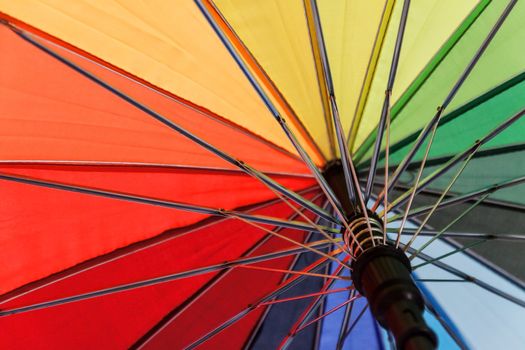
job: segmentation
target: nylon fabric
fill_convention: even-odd
[[[137,1],[123,3],[116,0],[79,1],[31,0],[27,1],[1,1],[0,6],[5,13],[61,39],[159,87],[191,101],[216,113],[262,136],[294,153],[293,147],[257,95],[192,0],[183,0],[174,2],[158,1],[141,2]]]

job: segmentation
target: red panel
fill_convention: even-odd
[[[10,316],[0,317],[0,326],[3,335],[0,339],[0,349],[114,349],[127,348],[163,318],[167,313],[185,300],[214,275],[208,274],[153,286]],[[4,309],[97,289],[216,263],[238,257],[265,234],[261,231],[235,220],[225,220],[220,223],[202,228],[129,255],[124,256],[44,287],[0,306]],[[246,270],[237,270],[221,283],[221,288],[214,291],[212,302],[219,303],[235,312],[235,308],[253,298],[252,290],[262,293],[276,285],[282,274]],[[284,217],[291,215],[291,210],[281,202],[256,212]],[[283,247],[289,247],[290,243],[273,240],[253,254],[258,254]],[[291,258],[282,258],[269,265],[285,267],[289,264]],[[221,320],[224,315],[219,307],[215,320]],[[297,238],[304,234],[298,232],[288,233]],[[190,331],[191,323],[183,325],[185,330]],[[203,320],[197,320],[202,326],[206,325]],[[241,286],[254,286],[245,289]]]
[[[0,26],[0,47],[3,53],[0,57],[0,122],[0,159],[17,160],[68,160],[133,162],[193,165],[232,168],[229,164],[154,119],[17,36],[4,26]],[[298,160],[224,123],[213,120],[196,109],[158,94],[149,89],[94,65],[86,63],[89,68],[140,101],[163,113],[177,123],[189,128],[207,141],[256,167],[266,171],[295,172],[307,172],[305,166]]]
[[[16,183],[0,181],[0,210],[2,238],[2,253],[0,257],[0,292],[4,293],[14,288],[128,244],[154,236],[168,229],[185,226],[203,219],[204,215],[177,210],[115,200]],[[135,167],[82,167],[66,166],[46,167],[0,166],[2,172],[67,183],[76,184],[213,207],[230,209],[274,198],[274,194],[254,179],[244,174],[219,172],[209,173],[198,171],[157,168],[144,169]],[[297,190],[311,185],[311,180],[298,178],[277,177],[285,186]]]

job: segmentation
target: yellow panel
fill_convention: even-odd
[[[318,5],[332,73],[333,82],[344,130],[348,133],[356,110],[359,98],[367,71],[386,2],[385,0],[376,0],[372,1],[354,0],[337,1],[331,0],[317,0]]]
[[[392,106],[441,46],[476,5],[478,0],[427,0],[423,1],[412,1],[410,7],[397,75],[393,90],[392,101]],[[353,149],[354,151],[361,145],[364,140],[377,125],[381,112],[394,46],[398,28],[403,1],[399,0],[395,3],[394,10],[388,28],[385,40],[360,126]]]
[[[1,11],[49,33],[158,86],[208,109],[260,135],[276,144],[296,153],[280,127],[264,105],[192,0],[159,1],[155,0],[142,1],[138,0],[121,1],[115,0],[0,0]],[[310,90],[310,81],[305,77],[304,85],[299,85],[297,89]],[[303,67],[290,67],[299,74],[303,74]],[[318,111],[315,101],[307,105]],[[302,48],[302,42],[289,44]],[[310,96],[303,91],[301,96]]]
[[[302,0],[273,0],[257,1],[235,0],[214,0],[215,4],[239,37],[266,72],[295,112],[309,133],[327,157],[330,153],[330,146],[320,94],[306,18]]]

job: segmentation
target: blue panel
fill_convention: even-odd
[[[383,345],[381,337],[376,327],[376,323],[368,309],[356,325],[344,344],[343,349],[367,349],[371,350],[378,349],[383,349]],[[331,350],[336,349],[338,339],[345,308],[344,307],[324,318],[322,329],[320,343],[320,350]],[[326,299],[325,310],[326,312],[346,301],[349,296],[348,292],[330,294]],[[367,304],[366,299],[360,297],[354,304],[351,321],[350,319],[350,324]],[[342,288],[350,285],[350,282],[337,280],[334,284],[332,288]],[[334,263],[332,270],[335,268]]]

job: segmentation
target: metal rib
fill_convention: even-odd
[[[305,230],[311,232],[316,232],[318,229],[306,223],[298,221],[287,221],[282,219],[244,213],[233,210],[218,209],[202,206],[193,205],[180,202],[170,201],[124,193],[86,187],[36,179],[15,175],[0,173],[0,180],[9,181],[71,192],[79,193],[143,204],[151,205],[192,212],[209,215],[215,215],[225,217],[239,217],[249,221],[301,230]],[[327,231],[337,233],[338,231],[329,227],[322,227]]]
[[[135,289],[159,284],[212,272],[224,269],[247,264],[251,264],[305,252],[308,249],[302,248],[293,248],[263,255],[238,259],[236,260],[194,269],[131,283],[116,286],[100,290],[44,302],[17,308],[2,310],[0,312],[0,317],[37,310],[79,301],[112,294]],[[323,241],[311,243],[310,246],[321,247],[326,247],[332,244],[324,239]],[[323,258],[322,261],[326,261],[329,259]]]
[[[350,168],[351,157],[342,127],[335,95],[332,78],[323,35],[317,5],[315,0],[305,0],[305,2],[309,2],[307,9],[309,8],[314,21],[315,36],[318,50],[321,60],[321,69],[323,73],[325,85],[321,87],[327,91],[331,112],[332,122],[335,129],[339,152],[340,152],[344,175],[349,198],[350,198],[352,203],[356,204],[356,184],[352,179]]]
[[[442,194],[434,204],[431,209],[425,217],[421,223],[417,231],[411,238],[407,244],[404,250],[405,252],[415,240],[418,237],[419,233],[425,226],[435,211],[457,180],[464,170],[471,158],[473,154],[471,154],[464,162],[445,189]],[[404,216],[407,216],[406,212]]]
[[[264,184],[278,191],[289,198],[306,207],[327,220],[334,221],[330,214],[325,211],[296,193],[284,187],[263,173],[256,170],[252,167],[242,161],[236,159],[225,152],[220,150],[172,121],[164,116],[158,113],[102,80],[49,48],[36,41],[29,35],[7,24],[13,31],[23,39],[45,52],[84,76],[150,116],[175,131],[229,163],[233,165],[259,180]]]
[[[469,348],[464,342],[461,337],[457,334],[456,333],[453,327],[447,323],[444,319],[438,312],[427,298],[423,297],[424,299],[425,305],[430,312],[431,312],[441,325],[451,337],[459,347],[462,350],[469,350]]]
[[[218,273],[187,300],[182,304],[178,306],[164,317],[161,321],[151,328],[130,347],[134,349],[141,349],[162,331],[180,315],[196,302],[207,292],[218,283],[227,275],[232,271],[232,268],[229,268],[222,270]],[[240,256],[242,257],[247,257],[273,237],[272,235],[268,234],[258,241],[251,247]],[[293,214],[288,218],[292,220],[295,215]],[[276,228],[276,230],[280,230],[283,228]]]
[[[525,233],[521,234],[491,234],[468,232],[454,232],[449,231],[441,233],[440,237],[447,238],[477,239],[495,240],[496,241],[500,240],[503,241],[525,241]],[[430,230],[423,230],[420,232],[420,236],[427,237],[434,237],[440,233],[440,231]],[[416,229],[405,229],[403,235],[413,235]]]
[[[413,188],[417,188],[419,184],[426,162],[428,158],[429,153],[435,134],[438,125],[435,125],[432,130],[431,137],[426,148],[425,153],[420,165],[416,178]],[[410,211],[413,201],[417,192],[413,191],[410,196],[408,200],[408,204],[407,204],[403,218],[399,227],[398,233],[396,241],[396,248],[398,248],[400,240],[401,233],[404,229],[408,214]],[[387,188],[384,196],[385,200],[384,207],[385,213],[384,218],[387,219],[387,209],[389,205],[388,201],[386,199],[388,194],[388,190]],[[395,210],[393,207],[390,209]],[[385,222],[385,228],[387,225]]]
[[[377,130],[377,134],[373,152],[365,190],[365,201],[368,201],[375,181],[375,174],[379,157],[387,117],[389,117],[390,102],[391,94],[394,84],[401,51],[410,4],[410,0],[405,0],[403,6],[400,20],[392,59],[390,69],[382,110]]]
[[[16,299],[36,291],[79,274],[131,255],[136,253],[168,242],[193,233],[199,230],[222,222],[229,218],[211,217],[187,226],[166,230],[160,234],[144,240],[136,242],[126,247],[121,248],[116,251],[111,252],[101,255],[95,259],[89,261],[64,270],[58,274],[48,276],[33,282],[29,285],[24,286],[4,295],[0,300],[0,305]],[[274,204],[278,203],[279,199],[273,199],[268,201],[247,207],[246,212],[250,213],[262,208],[266,208]],[[322,194],[320,193],[312,197],[313,201],[317,200]],[[312,189],[300,191],[302,194],[311,193]],[[282,227],[278,227],[275,229],[282,229]]]
[[[279,350],[285,350],[289,347],[293,340],[296,332],[301,326],[305,324],[310,317],[315,313],[317,306],[326,298],[326,294],[318,297],[309,304],[301,314],[297,320],[292,327],[289,333],[281,342],[279,346]],[[321,289],[321,291],[325,291],[331,288],[331,287],[335,282],[335,280],[327,280]],[[338,275],[343,272],[342,266],[338,266],[333,274]],[[345,262],[348,258],[344,260]]]
[[[362,295],[357,295],[350,299],[349,299],[326,312],[312,320],[307,323],[300,328],[296,331],[296,334],[300,332],[309,326],[313,324],[335,312],[341,308],[347,305],[355,300],[362,297],[360,296]]]
[[[465,210],[460,213],[456,218],[449,223],[443,228],[434,236],[430,240],[426,241],[423,245],[417,248],[416,253],[411,256],[410,259],[413,259],[419,252],[423,250],[440,237],[451,227],[463,218],[487,198],[488,194],[482,197],[472,205]],[[420,235],[422,229],[418,229]]]
[[[348,325],[352,316],[352,314],[354,303],[356,299],[353,299],[352,303],[346,305],[345,311],[341,325],[339,333],[338,342],[337,340],[336,350],[340,350],[344,347],[345,338],[344,336],[348,327]],[[356,292],[356,290],[354,289],[350,291],[349,295],[349,299],[351,299],[355,296]]]
[[[345,333],[342,338],[342,343],[343,345],[346,340],[346,338],[350,335],[352,331],[358,323],[368,308],[369,307],[368,303],[364,305],[363,308],[357,316],[356,318]]]
[[[452,251],[442,255],[435,258],[433,258],[424,262],[413,266],[412,269],[414,270],[432,263],[436,261],[439,261],[445,258],[460,252],[462,252],[475,246],[485,242],[487,241],[486,239],[482,239],[474,242],[470,244],[457,248]],[[417,253],[415,251],[412,255],[412,257],[416,257],[418,256],[416,255],[421,253],[421,251]]]
[[[255,327],[253,327],[252,331],[249,338],[248,338],[243,347],[243,350],[247,350],[251,349],[253,344],[260,329],[268,316],[270,311],[272,307],[272,304],[269,304],[264,310]],[[291,264],[290,265],[290,269],[295,270],[299,261],[301,254],[295,255]],[[280,283],[284,283],[290,276],[289,274],[284,274],[280,282]],[[307,242],[310,240],[313,234],[309,233],[304,241]],[[328,202],[326,202],[323,208],[327,208]],[[326,249],[331,250],[331,246]],[[326,273],[326,264],[324,273]],[[276,298],[271,299],[276,301]]]

